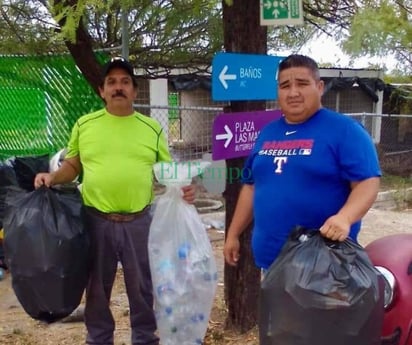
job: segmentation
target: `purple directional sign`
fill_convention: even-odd
[[[212,147],[212,159],[215,160],[225,159],[248,156],[253,147],[260,130],[268,123],[273,120],[280,118],[281,114],[280,110],[269,110],[267,111],[258,111],[235,113],[222,113],[217,116],[214,121],[212,131],[213,138]]]

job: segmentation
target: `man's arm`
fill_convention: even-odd
[[[240,246],[239,237],[241,234],[247,227],[253,219],[253,206],[254,186],[245,184],[242,188],[240,192],[233,217],[227,233],[224,249],[224,254],[226,262],[230,265],[236,265],[238,261],[239,257],[239,252]]]
[[[329,218],[323,225],[320,230],[325,237],[335,240],[343,241],[348,237],[351,225],[361,219],[368,211],[375,201],[379,190],[380,182],[380,177],[373,177],[357,182],[351,182],[351,192],[346,202],[336,215]]]
[[[338,213],[348,218],[350,223],[352,224],[360,220],[367,212],[376,200],[377,195],[379,191],[380,183],[380,177],[374,177],[359,182],[355,182],[351,183],[351,192],[345,204]]]
[[[35,178],[34,183],[35,188],[39,188],[40,186],[45,185],[49,187],[53,185],[66,183],[71,182],[80,174],[81,170],[81,165],[79,156],[75,156],[64,160],[61,165],[59,169],[51,173],[41,173],[37,174]]]

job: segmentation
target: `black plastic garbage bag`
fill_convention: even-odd
[[[48,322],[53,322],[67,316],[80,304],[83,292],[87,284],[89,268],[89,239],[83,224],[82,204],[79,192],[75,190],[61,192],[44,187],[31,192],[19,190],[10,190],[6,200],[7,206],[4,221],[4,245],[6,261],[11,273],[13,289],[19,301],[24,309],[32,318]]]
[[[279,256],[269,269],[261,284],[259,329],[260,345],[379,345],[384,311],[383,302],[383,281],[362,247],[349,239],[342,242],[333,242],[322,237],[319,231],[307,231],[300,228],[295,230],[283,248]]]
[[[8,164],[5,162],[0,162],[0,230],[2,227],[2,223],[4,216],[5,208],[6,206],[5,201],[8,187],[13,186],[18,186],[17,178],[12,165]]]
[[[17,178],[12,165],[6,162],[0,162],[0,187],[3,187],[13,185],[17,185]]]
[[[28,191],[34,190],[34,179],[37,173],[49,171],[49,154],[37,156],[29,156],[15,157],[13,161],[13,165],[19,186],[24,189]]]

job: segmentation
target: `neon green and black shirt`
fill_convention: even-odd
[[[93,207],[103,212],[135,212],[141,210],[153,201],[153,177],[152,168],[154,163],[161,161],[171,161],[171,158],[165,136],[159,123],[153,119],[137,112],[128,116],[116,116],[109,113],[105,108],[96,112],[80,117],[74,126],[68,145],[67,159],[79,155],[83,170],[82,194],[85,205]]]

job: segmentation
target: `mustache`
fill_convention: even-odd
[[[117,91],[111,96],[114,97],[120,97],[127,98],[125,94],[121,91]]]

